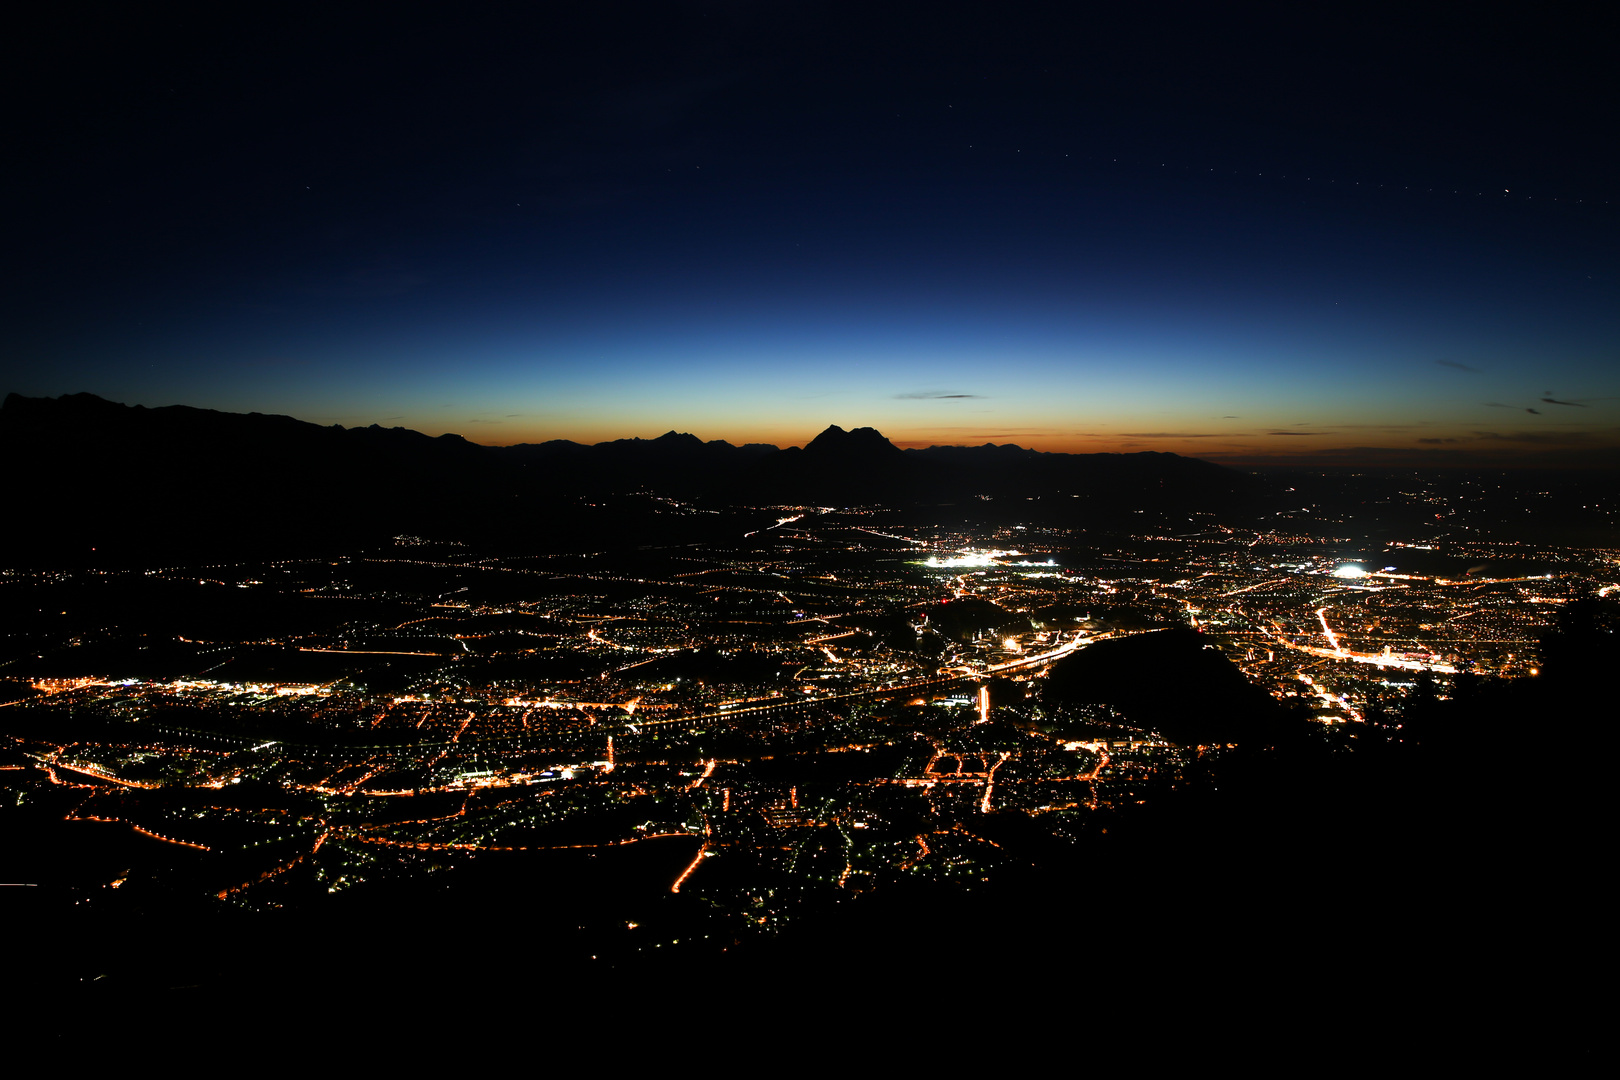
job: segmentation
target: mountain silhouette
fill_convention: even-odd
[[[0,455],[27,523],[0,536],[0,552],[17,559],[80,559],[113,551],[212,554],[381,538],[404,532],[508,537],[542,545],[566,536],[583,545],[591,528],[620,542],[664,543],[681,528],[667,508],[644,507],[633,531],[563,507],[583,501],[601,514],[601,499],[641,497],[655,495],[724,506],[930,504],[999,500],[1022,520],[1041,513],[1062,523],[1143,509],[1221,508],[1239,502],[1252,483],[1244,474],[1173,454],[1069,455],[992,445],[901,450],[872,427],[829,426],[802,448],[708,441],[674,430],[652,439],[621,439],[589,446],[565,440],[500,447],[479,445],[452,433],[435,437],[403,428],[322,426],[279,415],[230,413],[184,406],[125,406],[87,393],[34,399],[12,393],[0,408]]]
[[[831,424],[804,448],[806,454],[819,460],[867,463],[873,461],[898,460],[902,452],[873,427],[861,427],[848,431]]]

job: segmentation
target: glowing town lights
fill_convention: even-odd
[[[921,540],[846,526],[866,510],[841,513],[802,562],[788,544],[684,552],[651,579],[608,565],[514,563],[512,572],[544,569],[549,584],[529,607],[486,605],[460,615],[422,601],[398,624],[289,625],[284,639],[187,643],[197,657],[182,676],[146,679],[29,669],[35,692],[0,701],[0,720],[94,715],[106,738],[74,741],[44,722],[0,766],[8,792],[46,792],[75,826],[127,834],[133,858],[156,860],[106,879],[103,896],[164,871],[170,857],[224,859],[232,868],[213,894],[241,911],[272,911],[293,890],[345,891],[375,875],[432,872],[450,856],[550,851],[582,858],[651,843],[647,887],[720,914],[736,929],[792,923],[801,886],[836,897],[908,883],[993,882],[1004,857],[964,816],[1063,830],[1073,811],[1136,814],[1147,785],[1232,746],[1177,746],[1099,710],[1080,739],[1027,736],[1051,665],[1094,644],[1163,632],[1102,615],[1127,596],[1170,622],[1192,624],[1256,686],[1312,719],[1349,751],[1401,736],[1367,708],[1414,689],[1413,672],[1435,672],[1435,693],[1454,698],[1459,668],[1537,685],[1538,641],[1589,587],[1620,598],[1620,557],[1461,537],[1442,546],[1456,576],[1408,573],[1428,566],[1371,567],[1383,554],[1348,560],[1309,531],[1222,530],[1188,535],[1185,560],[1134,547],[1061,566],[1044,551],[1055,531],[957,528],[948,520]],[[372,645],[401,652],[462,638],[513,662],[455,670],[438,661],[370,685],[358,674]],[[240,650],[303,650],[332,648],[319,667],[250,668],[221,662]],[[799,765],[836,753],[842,774],[867,777],[846,788],[811,785]],[[700,680],[656,663],[686,652],[737,660]],[[866,807],[873,791],[904,799],[917,824],[896,830]],[[831,573],[826,550],[883,554],[880,566]],[[342,731],[317,755],[295,722]],[[972,626],[945,617],[951,597],[975,598]],[[900,750],[886,717],[926,732]],[[1191,682],[1178,699],[1191,716],[1206,707]],[[1016,538],[1039,553],[1013,555],[992,546]],[[458,579],[471,563],[442,564]],[[598,921],[588,934],[626,929]],[[188,792],[179,811],[167,788]]]
[[[993,566],[998,558],[1020,555],[1022,552],[997,550],[983,551],[966,549],[953,556],[942,559],[932,555],[924,564],[931,568],[980,568]]]

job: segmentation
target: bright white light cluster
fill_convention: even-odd
[[[1347,564],[1337,568],[1332,572],[1332,576],[1345,579],[1354,579],[1368,576],[1368,572],[1361,567],[1353,564]]]
[[[932,555],[925,564],[931,568],[991,567],[997,558],[1022,554],[1016,551],[993,550],[986,552],[979,552],[969,549],[954,556],[943,559]]]

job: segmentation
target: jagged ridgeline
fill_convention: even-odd
[[[11,483],[14,521],[0,547],[10,564],[324,550],[410,531],[437,538],[588,549],[710,538],[704,530],[733,532],[734,521],[682,519],[651,505],[648,494],[690,500],[710,509],[802,503],[825,505],[954,505],[975,518],[998,513],[1065,524],[1136,511],[1229,510],[1253,490],[1251,477],[1210,463],[1166,453],[1071,455],[992,445],[899,450],[875,429],[829,427],[802,448],[730,444],[679,433],[585,445],[563,440],[492,448],[449,434],[433,437],[404,428],[322,426],[278,415],[228,413],[182,406],[130,407],[87,394],[35,399],[12,394],[0,409],[0,454]]]

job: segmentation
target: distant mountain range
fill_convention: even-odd
[[[567,518],[596,533],[612,527],[580,505],[617,499],[622,518],[638,494],[686,500],[705,506],[923,504],[1068,498],[1092,514],[1152,510],[1221,509],[1252,490],[1252,477],[1203,461],[1166,453],[1072,455],[993,445],[900,450],[871,427],[828,427],[802,448],[705,442],[685,433],[584,445],[563,440],[490,448],[451,434],[434,437],[403,428],[321,426],[278,415],[227,413],[181,406],[124,406],[87,393],[37,399],[11,394],[0,408],[0,459],[11,477],[15,514],[0,549],[13,561],[78,552],[220,552],[418,531],[437,536],[530,537],[549,544],[568,531]]]

